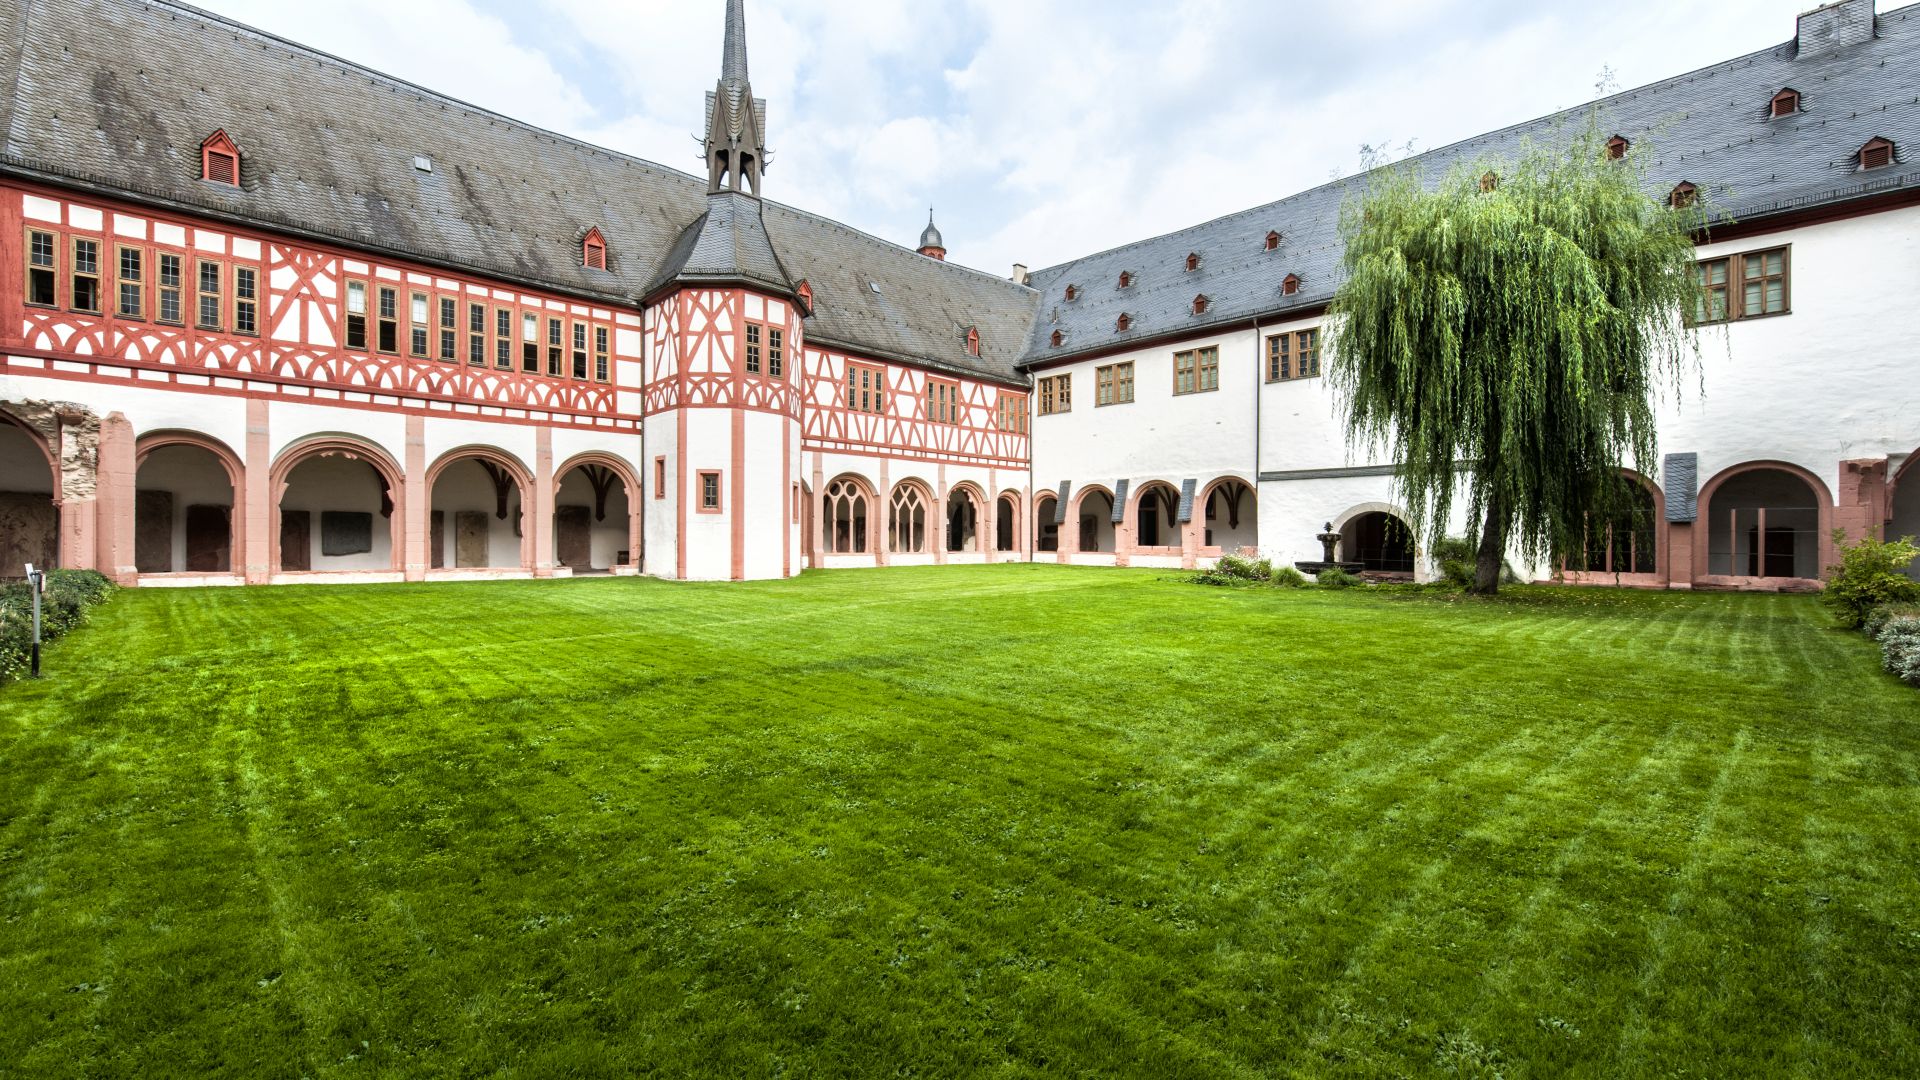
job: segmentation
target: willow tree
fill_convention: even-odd
[[[1479,534],[1476,593],[1496,593],[1507,551],[1516,548],[1533,560],[1579,550],[1586,520],[1607,521],[1626,509],[1620,468],[1632,464],[1649,471],[1655,450],[1654,398],[1667,383],[1677,392],[1698,347],[1683,321],[1699,296],[1692,236],[1705,222],[1700,206],[1670,207],[1651,197],[1636,154],[1616,160],[1591,124],[1586,132],[1523,150],[1518,161],[1458,167],[1434,185],[1408,165],[1377,171],[1342,212],[1345,279],[1331,304],[1332,356],[1329,372],[1352,441],[1397,463],[1396,487],[1417,535],[1439,542],[1462,490]]]

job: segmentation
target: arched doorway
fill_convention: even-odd
[[[1382,511],[1369,511],[1354,516],[1341,527],[1340,557],[1343,562],[1360,564],[1366,573],[1411,575],[1415,572],[1416,554],[1413,534],[1407,524],[1396,515]]]
[[[429,567],[434,570],[516,569],[532,571],[533,546],[526,528],[526,504],[532,482],[524,466],[503,452],[478,447],[450,452],[429,470]]]
[[[1074,516],[1078,533],[1079,551],[1083,553],[1113,553],[1116,549],[1115,526],[1113,520],[1114,498],[1102,487],[1091,487],[1082,491],[1078,498],[1077,512]]]
[[[1891,477],[1888,513],[1889,517],[1884,538],[1891,540],[1906,537],[1920,537],[1920,451],[1906,459]],[[1920,579],[1920,559],[1906,569],[1908,576]]]
[[[827,554],[834,555],[868,554],[873,550],[870,520],[874,499],[872,490],[857,477],[843,476],[830,483],[825,490],[822,514],[823,542]]]
[[[1058,521],[1059,499],[1054,493],[1041,494],[1035,501],[1035,531],[1034,542],[1036,552],[1055,553],[1059,552],[1059,532],[1060,526]]]
[[[950,488],[946,509],[946,551],[950,553],[972,553],[982,551],[981,521],[984,513],[983,497],[979,490],[971,485],[963,483]]]
[[[1817,581],[1826,562],[1825,540],[1831,517],[1831,502],[1822,483],[1804,470],[1781,463],[1757,463],[1734,467],[1714,479],[1703,492],[1706,546],[1706,573],[1711,578]]]
[[[604,573],[639,565],[642,555],[636,514],[638,481],[626,464],[608,456],[594,454],[570,459],[556,474],[553,536],[555,564],[579,574]]]
[[[1012,553],[1018,551],[1018,539],[1020,535],[1019,508],[1019,496],[1013,492],[1007,492],[998,497],[996,511],[995,550],[1000,553]]]
[[[1571,573],[1608,577],[1656,574],[1660,568],[1660,501],[1651,484],[1638,474],[1623,473],[1617,508],[1605,514],[1588,514],[1583,524],[1584,541],[1580,549],[1563,560],[1565,569]]]
[[[1134,524],[1134,544],[1139,548],[1177,554],[1183,547],[1178,513],[1180,502],[1180,492],[1168,482],[1151,481],[1141,487],[1136,496],[1133,512]]]
[[[0,412],[0,580],[24,580],[26,563],[41,569],[58,566],[59,508],[56,483],[58,475],[45,437]]]
[[[315,438],[286,450],[272,470],[270,489],[279,493],[271,547],[276,573],[400,571],[403,554],[402,519],[398,498],[403,490],[400,469],[377,447],[346,435]]]
[[[890,499],[887,522],[889,552],[897,554],[930,554],[932,541],[929,525],[933,500],[930,490],[917,480],[904,480],[895,484]]]
[[[1217,481],[1208,488],[1202,499],[1205,531],[1204,547],[1225,552],[1258,549],[1256,497],[1250,485],[1238,478],[1228,477]]]
[[[135,566],[139,574],[233,574],[237,553],[243,550],[240,493],[244,487],[241,463],[229,448],[208,437],[187,433],[160,433],[141,440],[137,450],[135,509]]]

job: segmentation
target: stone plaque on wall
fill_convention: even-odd
[[[485,511],[457,511],[456,516],[455,565],[459,568],[483,568],[490,564],[489,538],[489,517]]]
[[[193,505],[188,507],[186,514],[186,571],[198,573],[227,573],[231,571],[231,540],[230,511],[227,506]]]
[[[288,572],[303,572],[311,570],[311,513],[304,510],[283,510],[281,516],[280,549],[280,570]]]
[[[174,500],[171,491],[138,490],[135,501],[135,565],[139,574],[173,573]]]
[[[23,579],[27,562],[39,567],[54,567],[57,547],[58,517],[50,496],[46,494],[0,492],[0,579],[13,580]]]
[[[430,515],[430,568],[442,570],[445,566],[445,511],[434,510]]]
[[[591,570],[591,508],[586,506],[557,506],[555,512],[556,554],[559,565],[578,570]]]
[[[357,512],[323,511],[321,515],[321,555],[331,557],[347,556],[370,553],[372,549],[373,514]]]

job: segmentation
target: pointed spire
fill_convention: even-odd
[[[721,80],[722,84],[732,88],[745,87],[749,83],[744,6],[744,0],[728,0]]]
[[[934,212],[930,207],[928,224],[920,239],[919,253],[930,258],[945,261],[946,251],[943,237],[934,222]]]
[[[748,69],[744,0],[728,0],[721,72],[715,91],[707,96],[708,130],[704,145],[710,173],[710,191],[743,191],[743,184],[758,196],[760,179],[770,156],[764,145],[765,101],[753,97]]]

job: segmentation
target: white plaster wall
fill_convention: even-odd
[[[241,397],[203,393],[188,389],[171,389],[4,374],[0,376],[0,400],[53,400],[79,403],[103,418],[117,411],[126,416],[137,436],[160,430],[187,430],[219,439],[237,454],[244,454],[246,442],[246,401]],[[9,364],[38,363],[43,361],[10,359]]]
[[[392,566],[391,520],[380,513],[381,491],[378,475],[368,463],[337,457],[313,457],[296,467],[290,477],[288,489],[279,506],[283,510],[306,510],[311,512],[311,569],[316,572],[334,571],[387,570]],[[322,556],[323,536],[322,513],[328,511],[369,513],[372,517],[371,552],[345,556]]]
[[[453,463],[441,472],[431,492],[430,509],[444,513],[442,544],[442,569],[456,569],[457,513],[463,511],[485,512],[488,523],[488,556],[485,566],[491,568],[521,568],[521,538],[514,532],[520,518],[523,493],[516,488],[508,497],[508,519],[497,518],[498,500],[492,480],[478,460],[468,459]]]
[[[743,485],[741,494],[745,511],[743,574],[749,580],[781,579],[789,560],[788,540],[793,530],[787,510],[788,486],[797,473],[790,469],[786,451],[790,446],[790,419],[767,413],[749,412],[744,415],[744,458],[729,481]]]
[[[136,484],[138,490],[169,491],[173,496],[172,547],[170,572],[186,573],[187,508],[194,505],[226,506],[231,511],[235,497],[227,471],[211,452],[197,447],[174,445],[156,449],[138,469]],[[229,572],[240,553],[230,551]]]
[[[569,428],[555,428],[552,433],[552,465],[556,470],[581,453],[596,452],[611,455],[626,463],[643,486],[651,482],[651,459],[646,455],[641,435],[636,432],[607,432]],[[673,440],[656,438],[652,445],[665,446]],[[532,465],[531,450],[527,464]]]
[[[686,409],[686,442],[682,450],[686,459],[686,579],[691,580],[723,581],[732,578],[731,485],[739,481],[732,468],[731,415],[724,410]],[[699,512],[699,472],[711,470],[723,473],[719,513]],[[669,483],[675,479],[670,471]]]
[[[483,446],[505,451],[517,459],[530,475],[535,471],[537,428],[528,425],[428,417],[423,425],[425,459],[429,467],[449,451],[467,446]],[[405,457],[396,458],[404,467]]]
[[[675,482],[680,452],[677,431],[676,413],[668,412],[647,418],[643,423],[645,452],[641,473],[646,558],[643,572],[656,576],[673,577],[677,565],[678,538],[676,519],[678,492]],[[666,486],[661,490],[654,490],[656,458],[665,458]]]
[[[275,461],[293,443],[318,434],[346,434],[381,447],[403,468],[406,461],[406,417],[399,413],[289,402],[273,401],[268,406],[269,437]]]

